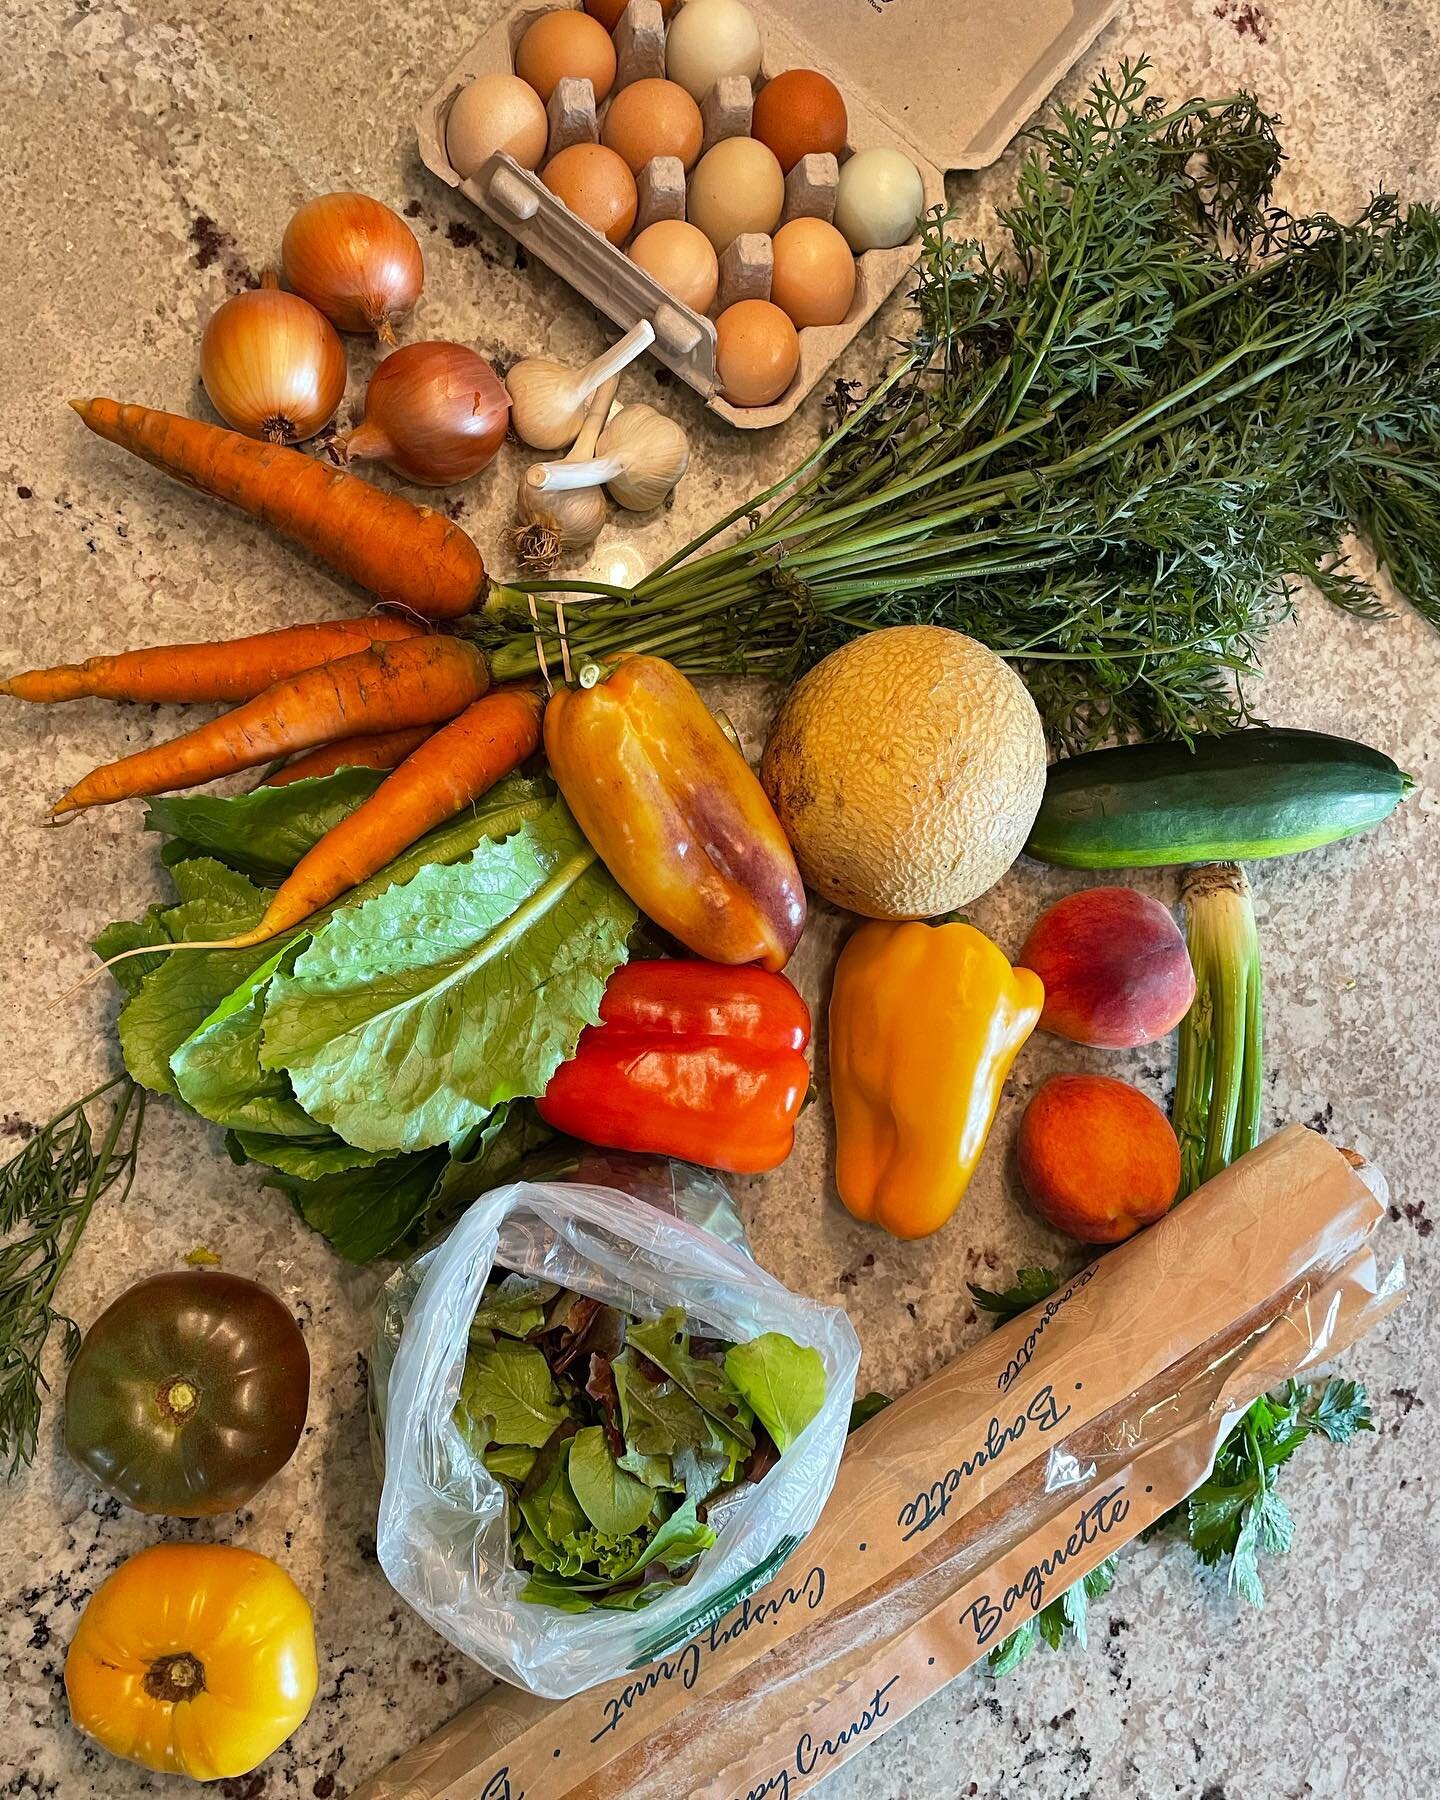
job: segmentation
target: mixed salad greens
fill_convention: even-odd
[[[466,1442],[507,1492],[515,1561],[530,1575],[520,1597],[569,1611],[644,1607],[691,1575],[701,1554],[716,1541],[715,1518],[726,1502],[760,1480],[819,1412],[825,1398],[826,1376],[820,1352],[773,1331],[741,1344],[692,1335],[678,1306],[649,1321],[546,1281],[501,1271],[488,1283],[474,1316],[454,1421]]]

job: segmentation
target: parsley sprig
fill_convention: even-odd
[[[1061,1283],[1061,1277],[1042,1266],[1018,1269],[1015,1285],[1003,1290],[992,1290],[972,1283],[967,1285],[976,1305],[991,1314],[993,1325],[998,1326],[1007,1322],[1054,1293]]]
[[[1182,1533],[1202,1565],[1226,1568],[1229,1587],[1256,1608],[1264,1605],[1264,1590],[1259,1571],[1260,1556],[1285,1554],[1293,1545],[1294,1518],[1277,1487],[1278,1472],[1307,1440],[1316,1434],[1337,1445],[1374,1428],[1366,1392],[1358,1383],[1332,1378],[1320,1384],[1289,1381],[1277,1392],[1260,1396],[1247,1409],[1221,1444],[1208,1477],[1185,1499],[1142,1532],[1142,1542],[1166,1530]],[[1018,1667],[1038,1641],[1059,1650],[1067,1637],[1086,1647],[1088,1605],[1113,1587],[1118,1560],[1112,1555],[990,1651],[987,1661],[992,1674],[1003,1675]],[[1011,1287],[997,1291],[969,1285],[975,1300],[1002,1324],[1051,1295],[1064,1278],[1044,1268],[1025,1268]]]
[[[1114,1584],[1119,1558],[1110,1555],[1057,1598],[1047,1603],[1037,1615],[1008,1636],[987,1658],[990,1671],[997,1676],[1008,1673],[1019,1665],[1038,1641],[1042,1641],[1053,1650],[1059,1650],[1068,1633],[1082,1650],[1088,1646],[1088,1615],[1090,1602],[1105,1595]]]
[[[1262,1395],[1249,1408],[1222,1444],[1208,1478],[1183,1502],[1155,1522],[1144,1538],[1168,1529],[1182,1529],[1200,1562],[1210,1567],[1227,1565],[1228,1586],[1257,1608],[1263,1605],[1264,1593],[1257,1564],[1260,1554],[1285,1554],[1294,1537],[1294,1518],[1277,1488],[1277,1473],[1308,1438],[1317,1433],[1332,1443],[1345,1444],[1359,1432],[1374,1430],[1366,1393],[1357,1383],[1332,1379],[1320,1385],[1288,1381],[1278,1393]]]

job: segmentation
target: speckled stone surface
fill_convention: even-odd
[[[1345,1453],[1307,1455],[1287,1483],[1299,1524],[1293,1554],[1267,1570],[1268,1610],[1250,1614],[1174,1549],[1132,1549],[1084,1654],[1038,1655],[1014,1678],[963,1677],[828,1782],[832,1800],[951,1800],[955,1795],[1273,1800],[1298,1795],[1419,1800],[1440,1790],[1434,1723],[1439,1391],[1433,1378],[1440,1036],[1439,638],[1406,610],[1382,626],[1347,620],[1309,601],[1270,646],[1262,703],[1274,720],[1359,735],[1388,748],[1419,782],[1402,814],[1368,838],[1256,872],[1267,981],[1270,1123],[1304,1119],[1383,1163],[1398,1206],[1382,1247],[1409,1262],[1414,1299],[1348,1360],[1375,1396],[1379,1433]],[[226,294],[273,258],[290,210],[312,192],[355,185],[409,210],[426,252],[427,288],[409,335],[459,337],[502,359],[539,349],[579,360],[603,342],[589,309],[424,174],[408,123],[416,101],[497,10],[435,1],[9,0],[1,91],[0,284],[7,298],[0,466],[5,666],[354,610],[357,599],[254,526],[164,481],[83,432],[63,401],[93,391],[201,412],[195,353],[201,324]],[[223,1785],[226,1800],[336,1800],[488,1684],[396,1601],[376,1564],[363,1387],[371,1275],[343,1268],[274,1195],[225,1161],[217,1134],[157,1104],[133,1196],[98,1210],[62,1297],[83,1324],[122,1286],[204,1244],[280,1289],[303,1320],[315,1365],[311,1423],[293,1463],[241,1516],[198,1525],[148,1522],[100,1498],[65,1460],[52,1404],[34,1470],[0,1495],[0,1795],[89,1800],[180,1790],[84,1745],[68,1724],[60,1673],[84,1600],[123,1557],[159,1537],[223,1538],[278,1556],[314,1600],[320,1643],[321,1697],[296,1736],[253,1776]],[[1137,0],[1075,74],[1144,49],[1169,94],[1251,85],[1286,118],[1286,198],[1344,214],[1382,180],[1420,197],[1440,198],[1440,15],[1433,0]],[[83,703],[54,713],[0,711],[6,887],[0,1130],[9,1145],[112,1068],[114,1000],[99,984],[59,1007],[55,997],[88,966],[87,935],[160,892],[157,857],[130,807],[48,831],[44,805],[90,764],[174,731],[176,716]],[[965,1211],[940,1239],[905,1247],[850,1222],[829,1192],[825,1116],[815,1109],[783,1174],[746,1186],[743,1205],[759,1259],[794,1287],[847,1304],[866,1347],[862,1384],[898,1392],[985,1330],[960,1295],[966,1278],[1073,1255],[1020,1205],[1006,1150],[1026,1094],[1052,1070],[1092,1059],[1043,1039],[1026,1053]],[[673,512],[607,531],[595,565],[653,562],[697,524],[762,485],[814,439],[817,404],[762,441],[729,431],[647,366],[628,379],[627,394],[677,411],[696,454]],[[1013,952],[1040,904],[1079,883],[1023,864],[974,910]],[[521,454],[508,449],[490,477],[456,493],[455,512],[483,544],[500,545]],[[840,921],[819,916],[797,964],[811,1000],[824,996]],[[951,189],[980,230],[1015,173],[1009,158]],[[1105,1061],[1160,1096],[1171,1075],[1165,1050]],[[756,747],[772,697],[734,685],[722,695]],[[879,360],[883,316],[846,368],[858,374]],[[352,401],[373,360],[352,347]]]

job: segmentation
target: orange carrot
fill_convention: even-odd
[[[346,767],[393,769],[433,733],[430,725],[416,728],[356,737],[329,743],[295,757],[258,785],[265,787],[285,786],[302,779],[324,777]]]
[[[544,700],[533,687],[506,686],[489,693],[427,739],[357,809],[337,824],[303,857],[276,892],[261,922],[251,932],[225,942],[227,947],[240,948],[258,944],[291,928],[381,869],[432,828],[472,803],[538,750]]]
[[[71,401],[87,427],[181,481],[221,499],[269,525],[384,600],[407,607],[428,619],[448,619],[464,613],[480,601],[487,585],[483,561],[470,536],[443,516],[290,448],[257,441],[200,421],[106,398]]]
[[[398,641],[423,634],[428,627],[413,619],[376,613],[367,617],[294,626],[226,641],[166,645],[88,659],[82,663],[25,671],[0,683],[0,692],[25,701],[46,704],[90,697],[151,703],[236,702],[250,699],[287,676],[383,642]]]
[[[52,811],[56,815],[132,797],[197,785],[336,739],[427,724],[454,717],[485,692],[489,682],[485,658],[477,648],[460,638],[428,635],[370,649],[290,676],[218,719],[177,738],[95,770],[65,794]]]

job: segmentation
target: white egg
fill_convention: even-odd
[[[753,81],[759,72],[762,55],[761,34],[752,13],[738,0],[688,0],[670,22],[666,40],[666,71],[668,78],[686,89],[700,103],[722,76],[738,75]]]
[[[871,249],[897,247],[913,237],[924,205],[924,187],[919,171],[902,153],[888,146],[859,150],[840,166],[834,221],[856,255]]]

